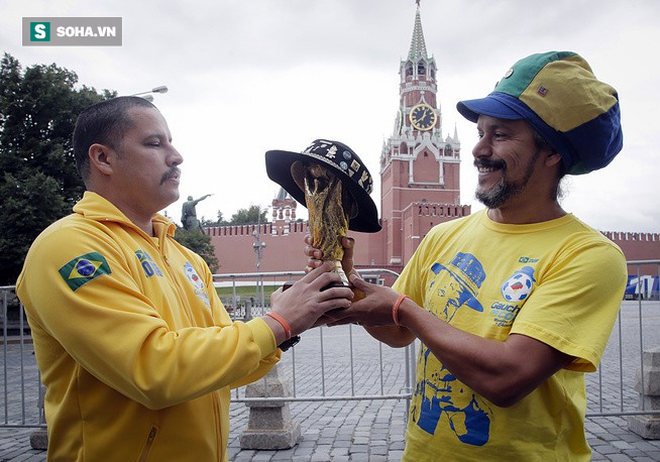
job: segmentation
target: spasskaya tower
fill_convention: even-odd
[[[393,132],[382,148],[380,163],[381,185],[381,214],[387,249],[386,264],[397,266],[406,263],[426,233],[436,224],[470,214],[470,206],[459,206],[460,196],[460,145],[456,129],[453,135],[443,138],[441,106],[438,102],[437,66],[434,57],[428,55],[422,27],[419,0],[417,5],[412,39],[407,58],[400,62],[399,108],[396,114]]]

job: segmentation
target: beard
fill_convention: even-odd
[[[496,209],[501,207],[506,204],[509,200],[519,195],[525,188],[529,182],[534,170],[534,164],[541,150],[537,150],[524,167],[525,171],[522,179],[516,182],[507,180],[507,164],[502,160],[492,160],[488,158],[475,159],[474,163],[475,167],[484,167],[497,168],[502,173],[502,177],[498,184],[487,190],[476,189],[475,196],[480,202],[490,209]]]

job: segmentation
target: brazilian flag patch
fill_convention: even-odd
[[[75,291],[85,284],[104,274],[112,274],[106,259],[99,252],[92,252],[87,254],[76,257],[59,269],[59,273],[70,288]]]

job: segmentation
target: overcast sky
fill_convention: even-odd
[[[184,198],[215,194],[197,206],[198,216],[215,219],[220,209],[227,220],[236,210],[254,205],[269,206],[279,188],[265,174],[264,153],[270,149],[301,150],[318,137],[338,140],[350,145],[367,164],[376,179],[374,201],[380,202],[379,160],[383,142],[391,135],[398,106],[399,62],[407,56],[412,36],[416,8],[414,0],[232,0],[193,2],[114,0],[4,0],[0,20],[0,49],[13,55],[24,66],[54,63],[77,73],[80,84],[130,95],[164,84],[170,91],[153,100],[168,121],[175,145],[184,157],[181,200],[165,210],[178,223]],[[513,62],[532,53],[554,50],[575,50],[588,60],[598,77],[619,90],[623,118],[624,150],[606,169],[584,176],[571,177],[563,207],[599,230],[660,232],[660,160],[657,153],[659,128],[651,123],[660,106],[660,65],[653,48],[660,42],[660,2],[656,0],[554,0],[421,0],[421,15],[427,50],[438,65],[438,95],[445,138],[456,126],[461,144],[462,203],[482,208],[473,197],[476,181],[471,152],[476,140],[476,126],[461,118],[454,107],[459,100],[485,96]],[[124,18],[122,47],[23,47],[21,41],[21,17],[69,16],[94,17],[117,16]]]

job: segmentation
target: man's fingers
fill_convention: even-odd
[[[322,252],[318,249],[316,249],[313,247],[309,245],[308,245],[304,247],[303,253],[308,257],[312,259],[320,260],[322,256]]]
[[[341,285],[342,286],[336,285],[338,286],[332,286],[327,288],[321,292],[324,299],[352,299],[354,295],[353,291],[348,287]]]
[[[332,285],[343,286],[341,277],[338,273],[330,271],[334,268],[333,262],[323,262],[303,277],[300,281],[308,284],[312,284],[319,289],[321,289]]]
[[[300,281],[303,282],[310,283],[314,281],[318,278],[329,272],[333,268],[333,264],[330,262],[321,262],[321,264],[316,266],[312,271],[303,277]],[[311,259],[308,266],[312,266],[312,262]]]
[[[371,292],[372,290],[371,284],[365,281],[355,273],[349,275],[349,279],[351,284],[357,289],[367,294]]]
[[[344,256],[348,258],[353,258],[353,253],[355,242],[353,238],[346,236],[345,235],[342,239],[342,246],[344,249]]]

